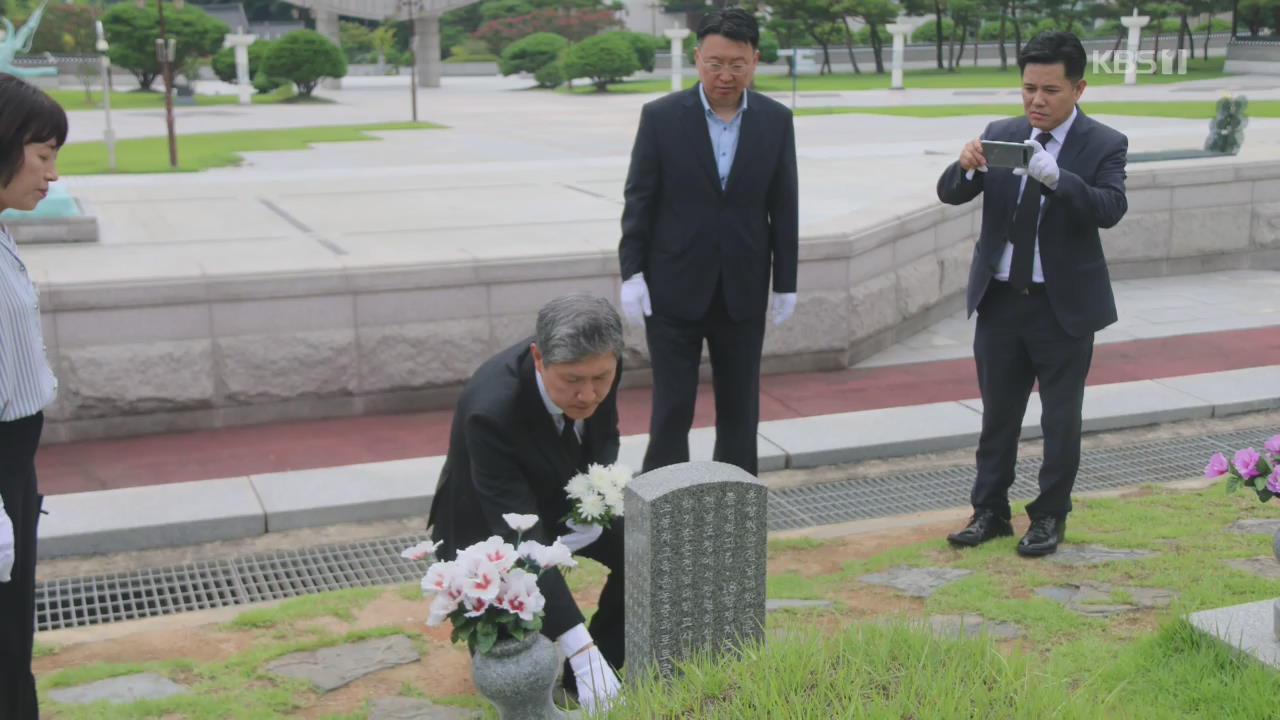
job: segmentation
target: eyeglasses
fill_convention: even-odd
[[[717,75],[727,70],[732,76],[741,76],[747,73],[749,66],[745,64],[740,64],[726,65],[719,63],[712,62],[703,64],[708,70]]]

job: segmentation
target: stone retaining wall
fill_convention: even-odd
[[[449,406],[472,369],[489,354],[531,333],[535,310],[549,298],[574,289],[617,298],[617,258],[611,253],[548,259],[438,265],[336,273],[184,279],[141,285],[45,286],[42,299],[49,355],[62,384],[58,402],[47,411],[46,439],[50,442]],[[792,320],[767,332],[764,367],[766,372],[843,368],[900,340],[962,307],[962,295],[980,217],[978,203],[953,207],[937,204],[888,218],[873,227],[804,237],[801,247],[799,306]],[[1129,213],[1119,227],[1105,233],[1105,245],[1115,278],[1155,276],[1244,267],[1280,268],[1280,161],[1247,163],[1215,159],[1130,168]],[[647,384],[647,359],[641,331],[629,329],[627,385]],[[836,224],[866,223],[873,211]]]

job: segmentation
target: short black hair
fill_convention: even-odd
[[[53,140],[59,148],[65,143],[68,131],[68,123],[66,114],[62,107],[43,91],[12,75],[0,73],[0,186],[8,185],[22,167],[25,159],[25,145],[32,143],[46,143]]]
[[[719,35],[733,41],[749,43],[753,49],[758,48],[760,36],[759,25],[754,15],[740,8],[725,8],[710,12],[704,16],[697,32],[697,37],[699,45],[707,35]]]
[[[1041,64],[1050,65],[1059,63],[1063,64],[1066,78],[1073,83],[1079,82],[1084,76],[1086,61],[1085,51],[1079,38],[1072,33],[1063,31],[1046,31],[1035,36],[1023,48],[1018,58],[1019,71],[1024,71],[1027,64]]]

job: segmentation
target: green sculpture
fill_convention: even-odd
[[[3,40],[0,40],[0,73],[6,73],[21,77],[31,77],[57,75],[57,68],[19,68],[12,65],[16,53],[29,53],[34,35],[40,23],[47,1],[37,7],[21,28],[16,30],[11,21],[6,17],[0,17],[0,21],[3,25],[5,32]]]
[[[1224,95],[1217,103],[1216,114],[1210,123],[1210,132],[1205,142],[1205,150],[1233,155],[1238,153],[1243,143],[1244,129],[1248,122],[1245,112],[1247,105],[1247,97]]]

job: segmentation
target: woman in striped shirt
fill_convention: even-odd
[[[3,553],[8,526],[12,526],[12,580],[0,584],[0,718],[7,720],[38,720],[36,689],[31,667],[34,628],[36,529],[40,508],[34,461],[43,422],[42,409],[54,400],[57,385],[45,354],[37,295],[11,236],[0,225],[0,498],[9,523],[0,522],[0,581],[9,573]],[[10,75],[0,73],[0,209],[32,210],[47,194],[49,183],[57,179],[55,160],[67,134],[67,116],[60,106],[42,91]]]

